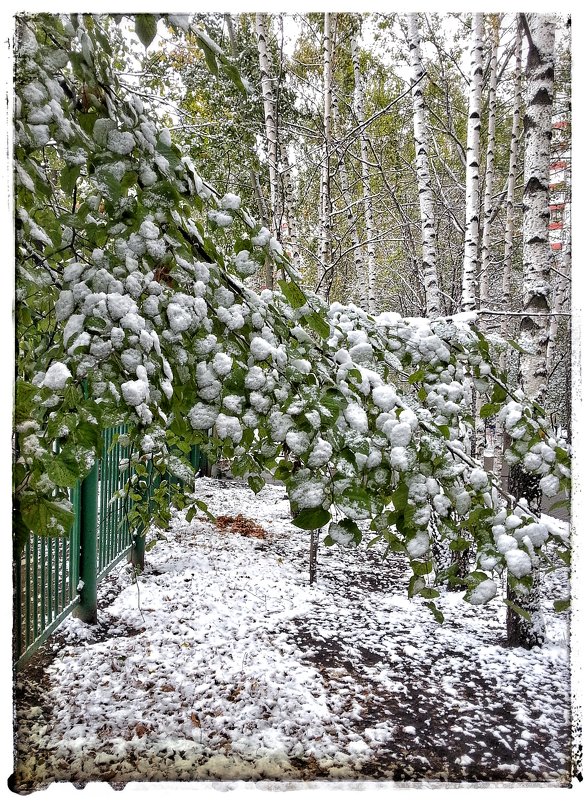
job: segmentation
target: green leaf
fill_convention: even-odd
[[[135,18],[135,30],[138,37],[146,50],[156,36],[157,30],[157,17],[152,14],[137,14]]]
[[[295,283],[282,280],[279,280],[279,285],[283,294],[293,309],[301,308],[307,303],[307,299],[300,287]]]
[[[456,552],[462,552],[468,549],[471,545],[471,541],[467,540],[463,538],[459,538],[451,541],[450,540],[449,547],[450,550]]]
[[[496,403],[486,403],[481,407],[480,412],[480,418],[485,419],[493,416],[499,412],[502,404]]]
[[[570,506],[570,502],[568,498],[567,498],[557,501],[549,507],[548,512],[552,511],[558,508],[569,508]]]
[[[415,576],[422,576],[427,575],[433,571],[432,563],[430,560],[425,562],[412,561],[410,564],[412,570]]]
[[[74,521],[74,515],[72,511],[56,501],[41,497],[29,496],[21,498],[21,513],[24,524],[34,533],[43,536],[68,536]]]
[[[565,599],[555,600],[553,605],[555,612],[562,612],[568,610],[570,607],[570,603],[571,603],[569,598]]]
[[[396,489],[392,494],[391,499],[395,510],[404,510],[408,503],[408,496],[409,492],[408,487],[403,481],[400,481]]]
[[[450,440],[451,438],[451,433],[448,425],[438,425],[437,428],[438,429],[445,439]]]
[[[508,394],[505,388],[500,385],[496,383],[493,387],[491,399],[492,403],[497,404],[503,403],[506,399]]]
[[[531,614],[527,610],[523,609],[517,605],[507,599],[504,599],[505,604],[509,607],[520,616],[528,621],[532,620],[531,619]]]
[[[361,532],[358,526],[355,521],[348,518],[344,518],[338,522],[338,525],[350,533],[355,537],[361,538]]]
[[[257,494],[261,491],[265,484],[265,480],[260,476],[252,475],[247,478],[248,484],[255,494]]]
[[[308,326],[323,339],[328,339],[330,335],[330,326],[320,315],[315,312],[311,312],[310,314],[303,315],[303,319],[306,320]]]
[[[519,345],[519,343],[514,340],[510,339],[511,340],[507,340],[508,344],[513,348],[519,352],[523,354],[527,354],[529,352],[523,348],[523,347]]]
[[[422,367],[413,373],[408,377],[408,383],[413,384],[422,380],[423,380],[426,375],[426,370]]]
[[[440,596],[440,592],[436,589],[429,587],[425,587],[420,590],[419,594],[424,598],[431,599],[436,598]]]
[[[292,524],[299,528],[306,530],[314,530],[323,527],[326,523],[330,521],[331,517],[330,513],[321,507],[314,507],[316,508],[303,509],[297,517],[292,520]]]
[[[197,36],[198,43],[203,51],[204,55],[208,68],[213,75],[217,77],[219,73],[217,62],[215,54],[209,47],[207,43],[201,38]]]
[[[294,465],[290,462],[286,461],[280,461],[273,474],[276,480],[286,481],[292,474]]]
[[[248,92],[242,80],[240,73],[237,68],[226,60],[222,59],[222,63],[223,69],[225,73],[236,86],[241,93],[246,97],[248,96]]]
[[[156,148],[157,152],[163,156],[169,163],[171,170],[175,170],[181,163],[180,156],[177,149],[172,144],[169,146],[159,140],[157,143]],[[181,198],[179,197],[175,198],[174,194],[176,191],[172,185],[169,186],[166,182],[159,182],[151,191],[163,194],[163,190],[168,186],[167,193],[174,195],[169,199],[178,200]]]
[[[81,165],[72,165],[70,166],[66,166],[61,170],[60,181],[61,187],[64,193],[68,195],[72,194],[81,170]]]
[[[74,487],[79,479],[79,472],[77,464],[73,458],[69,457],[65,454],[57,454],[47,466],[47,475],[57,486],[64,487]]]
[[[430,610],[436,619],[440,624],[444,623],[444,615],[436,606],[432,601],[425,602],[425,604]]]

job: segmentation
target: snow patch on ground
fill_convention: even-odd
[[[42,707],[34,703],[34,683],[26,670],[18,679],[22,700],[17,706],[17,785],[28,789],[54,781],[148,781],[364,779],[467,781],[533,781],[566,784],[569,778],[570,693],[566,615],[553,617],[546,608],[547,642],[531,652],[505,647],[505,606],[496,598],[485,607],[470,607],[460,592],[446,594],[439,600],[447,621],[441,627],[418,600],[406,598],[408,575],[403,554],[382,559],[383,548],[320,547],[317,584],[308,585],[308,534],[290,525],[290,508],[282,487],[267,485],[257,497],[240,482],[198,479],[196,491],[215,515],[245,515],[265,530],[266,538],[247,538],[197,517],[189,525],[181,512],[147,556],[147,567],[136,583],[131,568],[121,564],[100,587],[100,626],[92,628],[71,617],[65,621],[43,675],[49,686]],[[554,586],[556,598],[567,589]]]

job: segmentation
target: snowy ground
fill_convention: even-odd
[[[349,780],[527,782],[567,785],[570,779],[571,714],[567,619],[549,614],[545,647],[528,651],[504,647],[505,608],[498,598],[481,610],[463,603],[461,593],[450,593],[441,602],[447,621],[440,627],[420,602],[406,599],[407,574],[400,556],[381,561],[381,550],[320,548],[317,584],[308,586],[308,534],[290,526],[288,503],[280,486],[267,486],[257,498],[246,486],[230,481],[201,479],[197,490],[215,515],[244,515],[262,527],[240,526],[249,536],[196,519],[190,525],[178,514],[166,539],[147,554],[148,566],[136,585],[129,566],[119,566],[101,586],[100,625],[92,628],[70,618],[20,677],[17,688],[17,747],[16,788],[25,791],[55,781],[89,782],[217,780]]]

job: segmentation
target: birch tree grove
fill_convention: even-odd
[[[334,547],[381,541],[409,573],[407,592],[442,622],[439,604],[446,587],[463,588],[471,605],[488,604],[508,590],[510,643],[530,647],[543,641],[537,598],[540,555],[564,571],[571,546],[565,533],[540,518],[539,497],[570,490],[568,437],[553,431],[546,414],[547,355],[552,358],[549,180],[555,25],[551,16],[521,15],[516,38],[511,14],[493,20],[485,155],[480,150],[484,33],[483,14],[472,15],[469,83],[461,69],[461,39],[470,15],[451,16],[438,35],[434,17],[407,15],[407,46],[392,17],[368,20],[396,46],[379,55],[354,20],[338,14],[295,16],[294,51],[276,51],[267,13],[225,15],[151,15],[128,28],[143,59],[141,83],[126,81],[124,69],[136,57],[114,17],[41,14],[23,19],[17,76],[15,196],[19,294],[15,308],[18,353],[15,509],[21,547],[30,533],[61,535],[74,523],[69,492],[94,464],[104,427],[123,425],[132,474],[123,490],[134,532],[145,530],[133,500],[150,463],[156,479],[169,472],[194,486],[195,474],[187,456],[195,446],[258,492],[269,475],[284,484],[295,513],[294,525]],[[475,412],[507,433],[502,456],[515,472],[509,489],[469,447]],[[476,283],[478,279],[481,162],[485,167],[480,300],[502,281],[503,340],[477,325]],[[522,34],[527,38],[523,237],[523,305],[511,307],[512,289],[520,285],[519,228],[514,202],[520,163]],[[166,515],[184,491],[173,483],[171,495],[160,490],[154,501]],[[175,43],[173,79],[155,72]],[[127,61],[102,46],[115,28]],[[150,98],[172,86],[172,110]],[[555,310],[562,311],[570,283],[560,280]],[[511,369],[510,350],[520,362],[520,389]],[[157,51],[157,24],[170,33]],[[204,508],[189,496],[189,515]],[[505,207],[493,201],[505,186]]]
[[[466,157],[466,207],[462,294],[462,311],[470,311],[476,309],[476,291],[479,235],[479,181],[481,106],[481,96],[483,72],[484,25],[483,14],[477,13],[472,15],[472,34],[470,75]]]
[[[413,13],[408,15],[408,34],[412,75],[411,81],[412,91],[414,137],[419,200],[422,229],[422,261],[427,315],[432,318],[440,315],[441,309],[436,266],[436,235],[434,211],[434,203],[428,155],[428,140],[425,116],[423,85],[424,72],[421,59],[417,15]]]

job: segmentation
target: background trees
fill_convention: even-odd
[[[368,28],[396,45],[395,63],[409,71],[407,40],[399,17],[364,19],[361,46],[354,17],[343,15],[297,17],[300,28],[291,56],[285,53],[285,19],[213,16],[165,19],[163,42],[157,45],[158,18],[149,14],[130,19],[147,55],[131,51],[110,17],[41,15],[21,20],[17,82],[16,132],[19,376],[17,400],[16,520],[20,537],[30,530],[64,534],[70,521],[68,488],[91,467],[102,426],[127,420],[136,473],[124,491],[136,501],[148,461],[158,472],[191,475],[183,453],[201,443],[214,459],[221,453],[257,489],[267,468],[284,481],[299,512],[296,525],[313,530],[332,520],[329,542],[360,542],[363,534],[356,521],[372,520],[372,532],[409,557],[413,572],[409,593],[422,595],[438,616],[429,577],[454,579],[428,556],[437,540],[456,553],[474,545],[474,569],[464,576],[471,603],[487,602],[497,590],[487,571],[509,569],[521,594],[532,589],[536,555],[550,536],[523,502],[516,504],[464,447],[475,428],[466,386],[475,389],[481,418],[497,417],[511,438],[508,461],[522,464],[545,493],[569,486],[565,439],[549,429],[544,409],[517,391],[497,358],[505,344],[469,327],[471,319],[411,319],[427,312],[432,285],[419,203],[420,185],[432,193],[436,234],[436,285],[448,316],[464,307],[464,255],[478,257],[483,161],[478,133],[481,20],[449,16],[450,33],[425,18],[420,62],[429,74],[426,128],[430,179],[416,167],[412,88],[409,72],[392,74],[363,32]],[[489,160],[491,265],[498,260],[497,214],[509,192],[510,142],[487,125]],[[525,244],[532,248],[531,227],[539,213],[539,246],[545,245],[548,208],[541,198],[524,213]],[[517,45],[515,18],[502,34],[502,77]],[[469,42],[470,85],[459,66],[461,42]],[[324,302],[311,287],[331,300],[364,300],[377,317],[354,305]],[[497,81],[490,79],[489,110],[498,115]],[[538,281],[528,285],[527,305],[537,292],[547,294]],[[259,292],[259,274],[279,290]],[[151,94],[163,90],[167,103],[159,110]],[[533,118],[542,136],[547,136],[546,120]],[[434,64],[426,61],[424,48],[438,54]],[[237,68],[247,58],[252,79]],[[520,316],[525,320],[536,315],[528,304]],[[563,555],[568,543],[551,534]],[[291,230],[298,228],[298,263]]]

